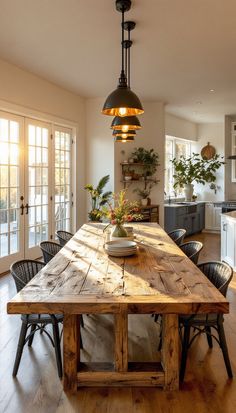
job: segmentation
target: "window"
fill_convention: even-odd
[[[171,160],[176,157],[178,160],[181,155],[187,157],[191,155],[191,142],[183,139],[177,138],[170,136],[166,136],[165,153],[165,190],[166,196],[170,197],[183,196],[183,190],[178,188],[178,189],[174,190],[174,168]]]

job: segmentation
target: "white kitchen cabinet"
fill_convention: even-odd
[[[222,214],[221,217],[221,260],[226,262],[234,268],[234,271],[236,268],[236,242],[235,238],[236,230],[236,219],[233,219],[225,214]]]
[[[221,226],[220,221],[221,223],[221,217],[222,207],[220,203],[213,203],[209,202],[205,204],[205,230],[214,231],[220,231]]]

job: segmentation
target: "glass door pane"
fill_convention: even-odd
[[[26,178],[27,201],[26,206],[26,241],[26,257],[39,257],[41,254],[39,247],[40,242],[49,239],[51,234],[49,223],[49,198],[50,174],[49,165],[51,164],[50,159],[50,125],[37,121],[27,119],[26,125],[27,131],[27,153]]]
[[[54,131],[54,180],[55,184],[54,186],[55,190],[54,197],[55,226],[55,231],[62,230],[71,231],[72,222],[71,221],[71,152],[72,130],[60,127],[56,127]]]
[[[24,248],[24,244],[22,231],[23,225],[23,215],[20,207],[23,201],[20,197],[23,196],[23,151],[19,151],[23,146],[23,118],[6,113],[0,111],[0,269],[0,273],[8,270],[12,261],[23,258]]]

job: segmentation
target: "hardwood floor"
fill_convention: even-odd
[[[179,392],[171,393],[165,392],[161,389],[149,388],[99,388],[79,389],[77,396],[69,397],[62,391],[62,386],[57,374],[54,351],[47,337],[36,335],[32,348],[25,347],[17,378],[12,379],[12,371],[20,325],[19,316],[7,316],[6,311],[6,302],[16,293],[12,278],[8,275],[0,278],[0,413],[55,413],[90,413],[95,412],[108,413],[153,413],[157,412],[166,413],[189,413],[231,413],[236,411],[236,379],[228,380],[221,351],[216,342],[212,350],[208,349],[206,337],[199,337],[190,350],[186,373],[185,381]],[[85,325],[82,334],[85,350],[81,351],[81,360],[92,361],[113,360],[113,321],[111,316],[98,316],[92,315],[84,317]],[[159,327],[150,316],[142,315],[131,315],[129,319],[129,359],[135,361],[143,360],[148,361],[160,359],[157,351]],[[230,314],[225,316],[225,328],[231,361],[234,374],[236,374],[236,277],[229,288],[228,298],[230,302]],[[190,238],[200,240],[205,244],[200,256],[200,262],[205,261],[216,260],[220,258],[220,243],[219,236],[214,234],[200,234]]]

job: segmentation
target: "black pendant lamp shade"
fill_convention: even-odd
[[[119,142],[123,143],[134,142],[134,138],[133,136],[129,137],[128,137],[125,139],[124,140],[121,136],[117,136],[115,139],[115,142]]]
[[[116,137],[116,136],[120,136],[124,139],[125,139],[131,136],[135,136],[136,135],[136,131],[134,130],[128,130],[127,132],[117,131],[114,130],[113,132],[113,136]]]
[[[121,75],[117,89],[112,92],[107,98],[104,105],[102,112],[103,114],[111,116],[127,117],[137,115],[144,113],[142,105],[138,97],[127,85],[126,75]]]
[[[125,132],[130,129],[134,130],[138,130],[141,129],[141,125],[139,120],[138,117],[134,116],[121,117],[117,116],[113,119],[111,126],[112,129],[116,130],[120,130],[124,132]]]
[[[126,117],[138,115],[144,113],[142,105],[137,95],[132,91],[128,82],[127,81],[127,73],[125,73],[124,62],[124,23],[124,13],[130,9],[131,5],[131,0],[116,0],[116,10],[122,13],[122,39],[121,43],[122,59],[121,72],[118,85],[116,89],[108,96],[104,104],[102,111],[103,115],[113,116]]]

